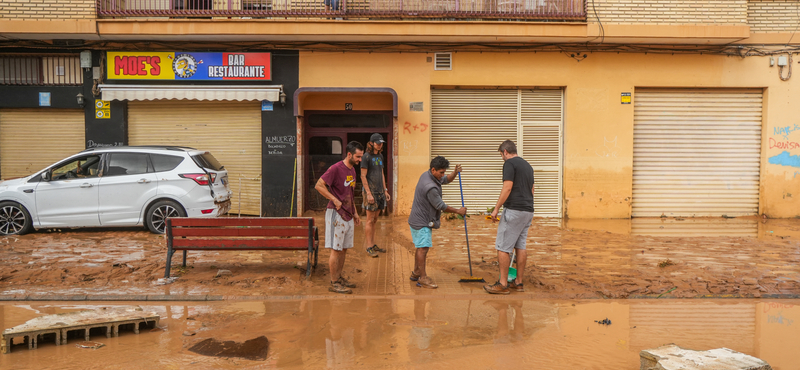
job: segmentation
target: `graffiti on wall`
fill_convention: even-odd
[[[406,133],[411,134],[413,129],[414,132],[425,132],[429,127],[429,125],[424,123],[415,124],[413,125],[409,122],[405,122],[403,126],[403,132]]]
[[[609,140],[604,135],[603,142],[603,147],[599,148],[595,151],[598,157],[617,157],[619,149],[617,145],[617,136],[614,137],[613,140]]]
[[[800,142],[790,139],[790,135],[795,132],[800,130],[800,124],[795,124],[790,126],[776,127],[774,128],[772,133],[774,137],[768,139],[769,145],[769,149],[784,149],[781,153],[768,158],[768,163],[776,165],[800,168],[800,154],[792,154],[792,150],[800,149]],[[797,176],[798,172],[795,172],[793,177]]]

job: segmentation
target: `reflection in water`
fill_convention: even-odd
[[[715,218],[666,218],[662,219],[654,218],[635,218],[631,220],[631,234],[636,235],[665,236],[688,237],[700,236],[705,237],[757,237],[759,221],[755,219],[749,219],[737,218],[733,219]]]
[[[310,368],[485,368],[504,369],[521,366],[538,369],[631,369],[639,367],[639,351],[669,343],[696,350],[725,347],[764,359],[776,370],[800,369],[794,355],[800,350],[800,301],[742,301],[672,300],[556,302],[504,299],[479,300],[413,299],[347,299],[211,303],[196,305],[151,305],[144,308],[161,313],[163,328],[114,338],[92,337],[107,346],[91,352],[73,347],[44,343],[36,350],[16,348],[9,355],[0,355],[0,368],[48,368],[55,364],[80,364],[80,368],[178,368],[182,367],[218,369],[259,368],[305,369]],[[207,339],[241,342],[264,335],[271,344],[265,361],[201,356],[187,350],[193,345]],[[53,305],[6,305],[0,305],[3,326],[10,327],[46,313],[71,311],[87,306]],[[594,321],[609,318],[613,325],[599,325]],[[193,336],[183,336],[186,331],[197,333]]]

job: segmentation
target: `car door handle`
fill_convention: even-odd
[[[35,191],[32,189],[26,189],[22,191],[25,193],[32,193]]]
[[[89,188],[93,187],[93,184],[87,183],[85,183],[81,185],[80,188]]]
[[[144,184],[151,182],[151,180],[145,179],[140,179],[137,183]]]

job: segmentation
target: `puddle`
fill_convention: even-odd
[[[268,339],[263,336],[239,343],[234,341],[221,341],[213,338],[209,338],[201,341],[189,348],[189,351],[206,356],[238,358],[255,361],[262,361],[266,360],[268,351],[269,343]]]
[[[507,369],[513,366],[540,370],[555,369],[635,369],[639,367],[639,351],[671,343],[697,351],[724,347],[763,359],[777,370],[799,369],[796,354],[800,347],[800,300],[765,301],[759,300],[731,300],[549,301],[515,300],[507,299],[474,300],[430,299],[334,299],[224,302],[203,304],[144,305],[144,309],[161,314],[160,329],[144,330],[138,335],[126,331],[114,338],[97,337],[92,340],[106,345],[91,351],[41,341],[37,350],[14,348],[11,354],[0,355],[0,368],[60,368],[75,364],[84,369],[172,368],[231,369],[296,369],[317,368],[340,369],[442,369],[465,368]],[[10,328],[42,314],[100,307],[68,305],[17,305],[0,303],[0,324]],[[221,345],[209,352],[220,354],[230,342],[241,343],[264,336],[244,353],[250,356],[269,345],[269,351],[258,359],[206,356],[192,352],[191,348],[215,342]],[[604,325],[595,322],[606,319],[612,324]],[[183,336],[186,331],[196,332],[195,336]]]

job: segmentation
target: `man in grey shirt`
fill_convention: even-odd
[[[430,169],[422,174],[416,187],[411,212],[408,221],[411,231],[412,240],[416,247],[414,272],[413,270],[409,279],[417,282],[417,286],[427,288],[434,289],[438,287],[426,273],[426,259],[428,251],[432,245],[432,230],[440,227],[441,212],[455,213],[464,216],[468,210],[464,207],[458,209],[448,206],[442,199],[441,185],[452,182],[461,170],[461,166],[457,165],[452,173],[445,176],[446,169],[449,168],[449,161],[441,156],[437,156],[430,162]]]

